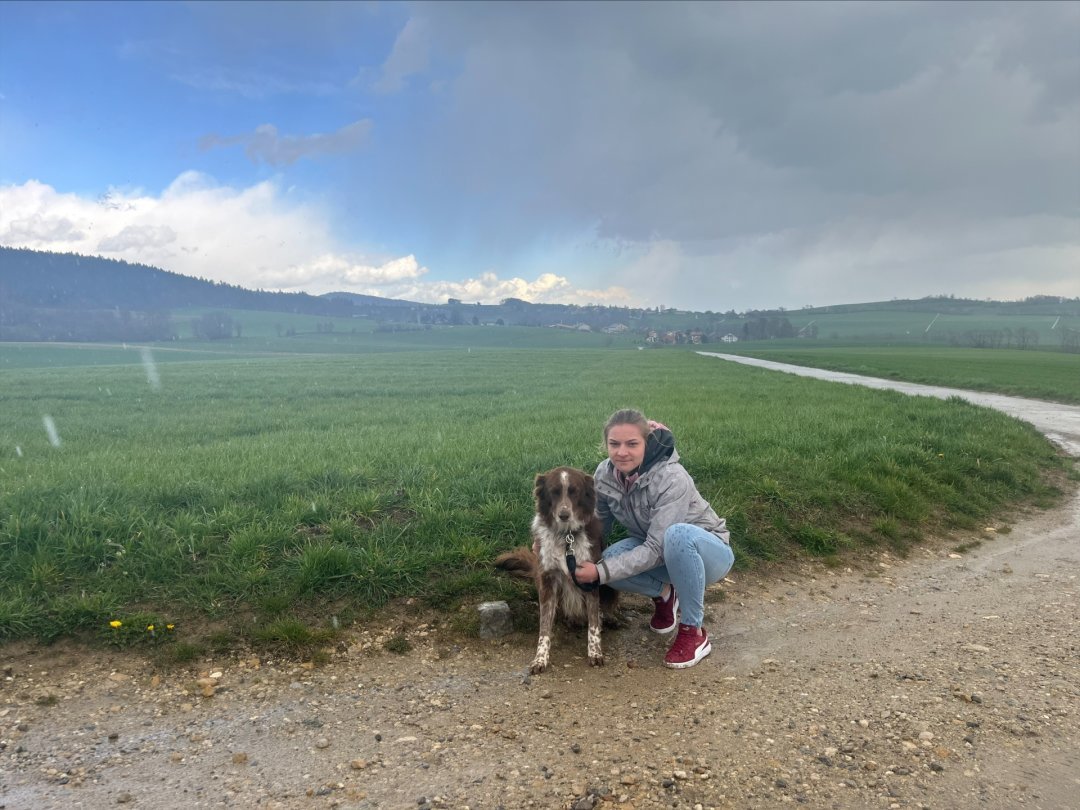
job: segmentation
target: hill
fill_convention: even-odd
[[[1054,345],[1080,327],[1080,300],[1038,295],[1016,302],[984,301],[943,296],[808,308],[795,311],[771,310],[699,312],[658,307],[625,307],[535,303],[512,297],[492,305],[453,299],[437,304],[390,299],[342,291],[320,295],[258,291],[113,259],[0,247],[0,340],[45,341],[173,341],[184,331],[171,314],[178,310],[196,311],[195,338],[221,338],[240,335],[245,325],[236,312],[287,313],[332,318],[365,318],[377,323],[379,331],[412,331],[444,326],[529,326],[630,335],[645,343],[662,345],[785,339],[813,339],[862,344],[936,342],[958,345]]]
[[[0,340],[165,340],[173,338],[168,311],[181,308],[224,308],[242,310],[298,313],[326,316],[351,316],[351,304],[301,293],[253,291],[238,286],[180,275],[150,266],[97,257],[0,247]]]

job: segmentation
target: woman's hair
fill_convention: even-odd
[[[653,429],[646,417],[639,411],[635,409],[621,409],[612,414],[604,425],[603,434],[604,444],[606,445],[610,429],[615,426],[627,424],[636,426],[640,431],[643,438],[647,439]]]

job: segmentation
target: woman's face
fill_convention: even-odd
[[[645,453],[646,441],[638,427],[631,424],[619,424],[611,427],[608,432],[607,441],[607,449],[609,457],[616,469],[624,474],[628,474],[641,465]]]

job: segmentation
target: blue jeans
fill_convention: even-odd
[[[659,596],[665,584],[672,583],[680,599],[680,623],[700,627],[703,621],[704,607],[704,593],[706,585],[721,580],[730,570],[734,561],[734,553],[730,546],[708,531],[690,524],[678,523],[670,525],[665,533],[663,550],[664,564],[621,580],[606,583],[612,588],[654,598]],[[642,545],[645,540],[629,537],[613,544],[604,551],[603,558],[611,558]]]

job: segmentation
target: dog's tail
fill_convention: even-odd
[[[539,568],[539,560],[536,554],[530,547],[523,546],[498,556],[494,562],[495,567],[514,577],[533,580]]]

